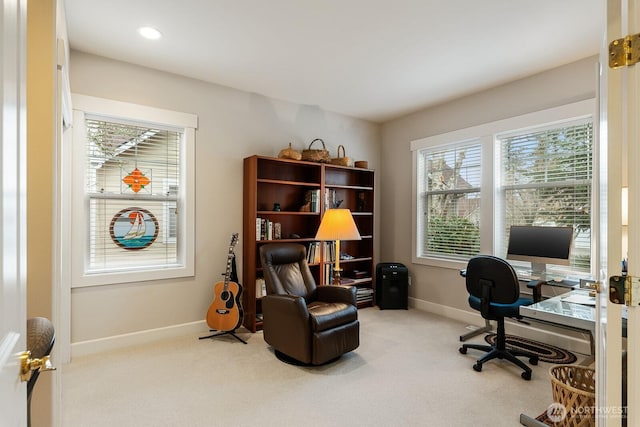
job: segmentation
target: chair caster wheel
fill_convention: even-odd
[[[537,356],[535,357],[533,357],[529,359],[529,363],[532,365],[538,365],[538,362],[539,360]]]
[[[467,354],[467,349],[464,347],[460,347],[459,350],[460,353],[463,354]]]
[[[531,380],[531,372],[526,372],[526,371],[522,373],[521,376],[523,379],[528,381]]]
[[[477,363],[473,365],[473,369],[478,372],[481,372],[482,370],[482,364],[478,363]]]

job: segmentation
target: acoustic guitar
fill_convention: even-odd
[[[206,320],[210,329],[214,330],[227,332],[235,330],[241,325],[243,318],[243,313],[240,298],[242,292],[242,288],[238,283],[231,281],[231,268],[234,255],[233,250],[238,240],[238,233],[233,233],[228,252],[226,270],[224,281],[219,282],[214,285],[214,299],[207,312]]]

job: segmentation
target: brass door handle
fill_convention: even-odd
[[[31,351],[25,351],[20,354],[20,377],[22,382],[28,381],[31,377],[32,372],[38,370],[41,372],[46,371],[56,370],[56,368],[52,366],[49,354],[41,358],[37,358],[31,359]]]

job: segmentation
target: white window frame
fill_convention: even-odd
[[[163,235],[164,243],[176,243],[176,236],[171,236],[171,210],[168,204],[165,204],[163,208]],[[163,191],[166,195],[170,192],[172,187],[175,187],[179,184],[174,180],[165,178],[163,181]],[[175,231],[177,235],[177,228]]]
[[[429,152],[440,152],[463,148],[464,147],[480,147],[480,162],[484,162],[487,154],[486,141],[479,138],[472,138],[474,139],[460,141],[453,143],[436,145],[429,147]],[[451,255],[439,253],[431,253],[424,255],[424,258],[446,260],[463,259],[464,255]],[[421,210],[419,206],[423,197],[428,197],[428,193],[432,193],[432,191],[422,189],[418,189],[424,196],[416,193],[417,210]],[[426,182],[425,176],[427,171],[416,166],[417,182]],[[482,199],[483,193],[482,184],[487,181],[481,176],[481,182],[479,187],[474,187],[473,193],[478,193],[481,197],[481,202],[480,211],[482,211]],[[416,236],[423,236],[426,231],[424,222],[416,221],[416,228],[419,230]],[[424,239],[418,239],[416,242],[416,252],[420,251],[421,241]],[[449,190],[450,193],[455,193],[461,189],[457,188],[454,190]],[[485,171],[481,164],[481,174]],[[418,158],[415,162],[419,162]]]
[[[412,153],[412,263],[454,269],[462,269],[468,264],[466,260],[421,255],[420,201],[420,186],[418,178],[421,173],[418,169],[420,150],[456,144],[464,141],[479,140],[482,145],[482,171],[480,221],[480,253],[489,254],[496,254],[498,241],[499,201],[498,193],[500,184],[497,163],[500,153],[496,140],[496,135],[507,132],[537,128],[541,126],[558,124],[570,120],[588,117],[593,118],[594,126],[597,117],[595,98],[488,123],[411,141],[410,146]],[[592,239],[591,250],[593,259],[598,240],[597,227],[593,220],[598,217],[598,206],[592,199]],[[597,175],[597,164],[594,164],[594,180]],[[594,131],[594,139],[598,136]]]
[[[72,101],[74,109],[73,132],[72,169],[63,171],[63,178],[71,181],[71,218],[67,220],[71,233],[71,243],[70,247],[72,280],[71,287],[82,287],[194,276],[195,266],[194,251],[195,241],[195,132],[198,120],[196,115],[129,103],[76,94],[72,94]],[[87,224],[89,214],[87,200],[84,186],[86,169],[85,154],[86,129],[85,124],[85,115],[94,115],[142,123],[148,123],[181,129],[184,133],[184,141],[180,169],[181,190],[178,205],[181,215],[178,233],[181,237],[178,247],[178,261],[175,265],[159,267],[144,267],[122,271],[102,272],[88,272],[89,234]]]

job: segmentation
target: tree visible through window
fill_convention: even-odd
[[[502,237],[502,248],[506,247],[509,227],[513,225],[535,225],[572,226],[574,230],[574,244],[571,263],[576,269],[590,271],[591,219],[591,190],[593,170],[593,127],[590,121],[582,120],[545,129],[498,135],[501,152],[502,177],[501,184],[504,205]]]
[[[422,207],[422,225],[425,229],[422,249],[424,254],[435,256],[442,255],[468,257],[479,253],[480,246],[479,223],[481,163],[481,146],[477,143],[423,151],[420,158],[422,175],[420,180],[423,190],[421,199]]]
[[[573,226],[574,234],[569,270],[577,275],[593,276],[596,263],[592,259],[595,248],[591,224],[598,208],[593,201],[594,151],[593,122],[595,104],[593,99],[432,136],[410,142],[413,153],[415,185],[414,223],[415,241],[413,262],[455,269],[476,254],[485,253],[504,258],[506,254],[510,225]],[[566,267],[556,266],[557,270],[569,273]]]

